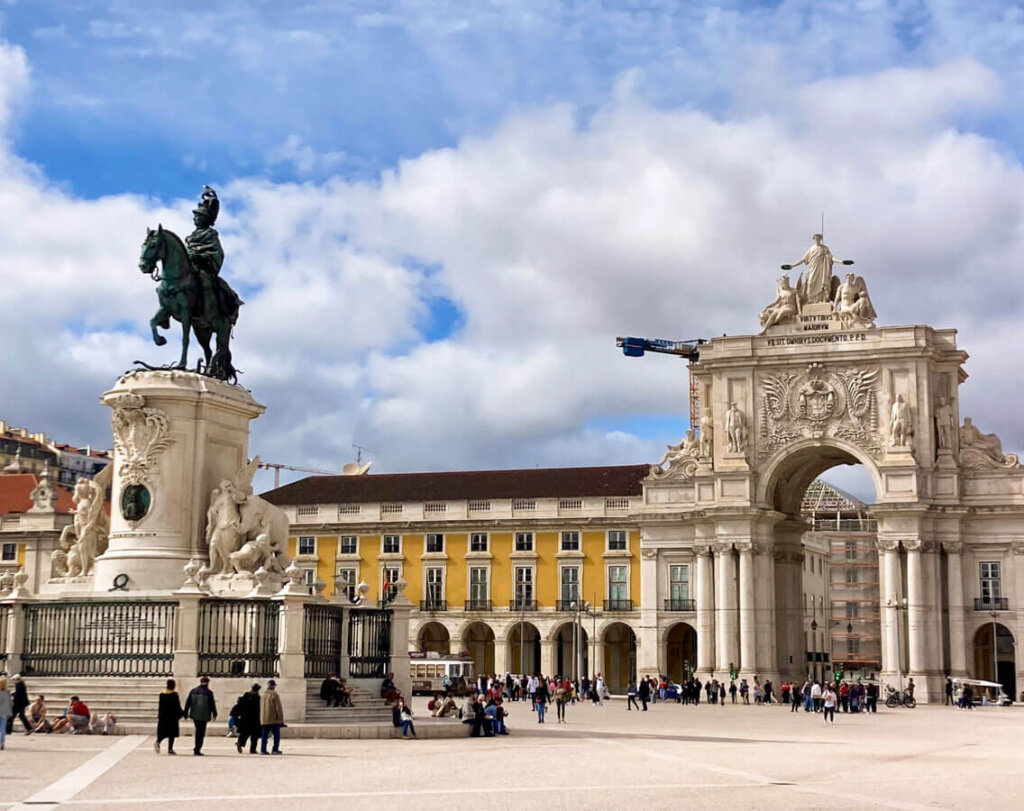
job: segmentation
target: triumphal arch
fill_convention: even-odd
[[[667,619],[660,610],[670,563],[688,561],[695,578],[696,673],[727,678],[731,668],[747,679],[803,679],[807,674],[802,577],[802,537],[809,527],[800,516],[801,499],[808,485],[823,471],[840,464],[863,464],[875,485],[878,533],[883,679],[895,684],[899,675],[914,677],[920,699],[940,696],[946,675],[971,675],[975,631],[997,622],[1016,640],[1022,631],[1015,606],[980,591],[977,568],[981,560],[1001,562],[1003,592],[1024,598],[1024,474],[1015,455],[1004,454],[997,436],[982,433],[960,414],[959,387],[965,382],[967,353],[957,347],[955,330],[916,325],[880,327],[864,278],[843,271],[818,236],[798,265],[806,266],[794,285],[788,274],[777,280],[777,298],[762,311],[760,334],[715,338],[701,348],[699,360],[691,365],[701,404],[700,428],[669,451],[644,484],[640,670],[665,672]]]

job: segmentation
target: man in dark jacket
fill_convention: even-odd
[[[647,707],[651,694],[650,681],[645,677],[640,680],[638,688],[638,694],[642,707],[642,711],[647,711]]]
[[[211,720],[216,720],[217,712],[214,695],[208,686],[210,679],[206,675],[200,678],[200,685],[192,689],[187,698],[183,712],[183,717],[191,718],[195,727],[194,756],[201,756],[207,725]]]
[[[12,699],[12,714],[8,720],[7,733],[9,734],[13,733],[13,724],[15,716],[19,716],[26,731],[27,732],[31,731],[32,727],[27,718],[25,712],[31,703],[29,699],[26,685],[20,674],[15,674],[12,679],[14,685]]]
[[[167,755],[175,755],[174,742],[180,733],[179,721],[183,714],[180,698],[175,688],[176,684],[174,679],[167,679],[167,689],[159,695],[157,730],[156,740],[154,744],[154,751],[159,754],[161,742],[165,739],[169,740]]]
[[[254,683],[249,691],[241,696],[232,711],[232,715],[235,717],[238,736],[236,743],[237,752],[242,753],[247,740],[249,741],[249,752],[255,755],[258,740],[261,734],[260,709],[260,684]]]
[[[341,702],[341,697],[340,684],[336,675],[330,674],[322,683],[320,689],[320,698],[325,702],[328,707],[333,706],[338,707]]]

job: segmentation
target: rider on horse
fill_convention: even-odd
[[[218,312],[233,321],[237,314],[241,301],[237,295],[219,275],[224,259],[224,252],[217,232],[213,227],[219,212],[220,205],[215,190],[205,185],[202,197],[193,212],[195,229],[185,240],[188,255],[201,280],[204,315],[211,319]]]

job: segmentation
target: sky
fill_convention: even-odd
[[[680,339],[757,332],[757,312],[772,299],[779,265],[802,255],[824,212],[827,243],[865,275],[881,323],[956,327],[969,357],[960,410],[1014,451],[1024,445],[1024,416],[1009,405],[1023,388],[1020,332],[1024,130],[1024,11],[1019,5],[978,0],[735,3],[576,0],[338,2],[0,0],[0,365],[0,417],[67,442],[110,446],[109,415],[97,398],[137,358],[156,364],[174,359],[177,340],[154,347],[147,325],[157,306],[153,282],[137,270],[141,239],[157,223],[185,236],[203,183],[218,189],[226,277],[244,298],[233,351],[242,382],[269,411],[253,424],[252,449],[268,461],[336,471],[361,447],[379,472],[655,462],[688,426],[685,363],[662,355],[626,360],[614,346],[618,334]],[[870,499],[866,476],[843,470],[827,478]]]

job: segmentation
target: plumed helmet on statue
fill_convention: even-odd
[[[202,195],[200,200],[193,212],[194,214],[199,213],[205,214],[209,219],[211,227],[215,222],[219,213],[220,204],[216,193],[209,185],[204,185]]]

